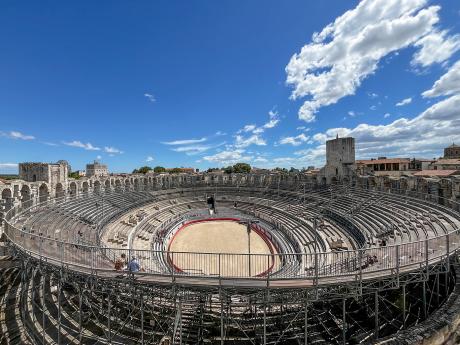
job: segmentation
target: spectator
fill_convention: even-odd
[[[134,255],[131,260],[128,264],[128,271],[132,272],[130,273],[135,273],[140,271],[140,265],[138,261]]]
[[[120,256],[120,258],[115,261],[115,265],[114,266],[115,270],[120,271],[124,269],[126,265],[126,256],[123,252]]]

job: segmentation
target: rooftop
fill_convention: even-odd
[[[426,176],[430,177],[434,176],[441,177],[456,175],[460,175],[460,170],[423,170],[412,174],[415,176]]]
[[[385,158],[383,159],[375,159],[361,160],[357,160],[356,163],[359,164],[383,164],[402,163],[409,163],[411,159],[407,158]]]

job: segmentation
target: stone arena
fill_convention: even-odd
[[[104,172],[76,180],[67,177],[69,165],[66,161],[50,164],[25,163],[20,165],[20,179],[1,183],[3,235],[2,284],[0,344],[304,344],[423,344],[455,344],[459,320],[458,253],[460,247],[460,178],[456,176],[442,177],[362,175],[356,167],[353,138],[337,138],[327,143],[327,164],[316,174],[263,172],[243,174],[203,173],[109,175]]]

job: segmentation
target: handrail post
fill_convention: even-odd
[[[428,239],[425,239],[425,252],[426,252],[425,254],[426,258],[425,256],[426,263],[425,261],[426,266],[426,270],[428,275],[428,264],[429,260],[428,245]]]
[[[447,256],[446,258],[446,262],[447,268],[446,266],[446,271],[449,272],[450,268],[450,239],[449,232],[446,236],[446,252]]]
[[[400,263],[400,244],[397,244],[395,247],[395,252],[396,266],[397,282],[397,286],[399,286],[399,281]]]

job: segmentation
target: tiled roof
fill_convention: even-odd
[[[359,164],[383,164],[402,163],[409,163],[411,159],[407,158],[389,158],[387,159],[381,159],[361,160],[357,160],[356,163]]]
[[[415,176],[443,176],[460,175],[460,170],[423,170],[412,174]]]

